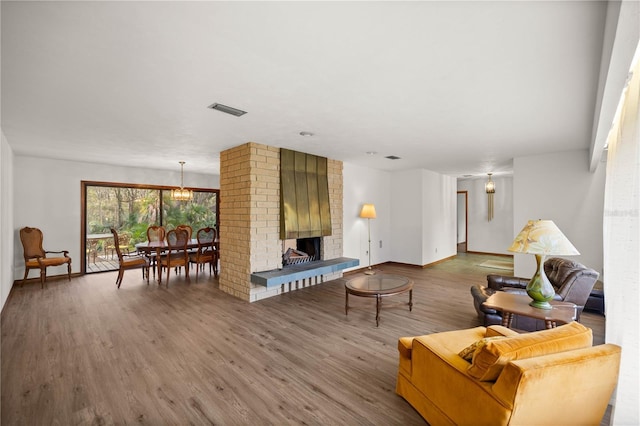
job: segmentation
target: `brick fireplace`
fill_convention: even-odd
[[[325,281],[341,277],[342,271],[327,273],[315,279],[304,279],[293,284],[270,287],[252,284],[251,273],[282,268],[283,242],[280,238],[280,149],[250,142],[222,152],[220,159],[220,244],[221,250],[219,288],[234,296],[251,302]],[[332,235],[322,237],[322,256],[325,260],[342,257],[343,184],[342,162],[328,159],[328,180]]]

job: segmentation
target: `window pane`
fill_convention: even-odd
[[[106,187],[103,183],[96,185],[87,182],[84,210],[86,246],[85,269],[86,273],[114,270],[118,270],[118,261],[110,229],[112,225],[118,232],[124,252],[134,252],[136,243],[147,241],[146,232],[149,225],[162,225],[167,229],[174,229],[177,225],[184,224],[190,225],[195,233],[198,229],[209,226],[213,227],[217,226],[217,191],[195,191],[193,200],[186,202],[174,201],[170,200],[170,190],[152,187],[130,186],[115,184]],[[160,202],[161,197],[163,201],[161,209]]]
[[[179,225],[183,224],[190,225],[193,230],[195,239],[195,233],[198,229],[206,227],[216,227],[217,193],[213,192],[198,192],[194,191],[194,198],[190,201],[173,201],[170,197],[170,191],[163,191],[163,219],[164,225],[167,230],[174,229]]]
[[[160,217],[159,200],[160,190],[121,187],[87,186],[85,211],[87,236],[86,237],[86,273],[113,270],[118,270],[118,261],[110,231],[112,226],[117,230],[121,240],[120,245],[125,253],[135,251],[135,243],[146,241],[146,230],[149,225],[159,223]]]

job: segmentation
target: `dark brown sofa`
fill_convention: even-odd
[[[549,258],[544,265],[545,272],[556,292],[554,300],[570,302],[577,305],[577,321],[587,302],[599,275],[595,270],[588,268],[577,262],[561,258]],[[502,318],[501,312],[486,307],[482,304],[488,297],[496,291],[506,291],[514,293],[526,294],[526,286],[530,279],[497,275],[487,275],[487,286],[472,286],[471,291],[474,301],[474,306],[484,325],[501,324]],[[541,330],[545,328],[543,321],[539,321],[529,318],[515,316],[511,327],[518,329],[529,331]]]

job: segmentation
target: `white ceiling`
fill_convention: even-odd
[[[250,141],[324,156],[358,165],[386,170],[422,168],[453,175],[511,172],[513,157],[590,148],[607,3],[594,1],[262,2],[20,2],[2,1],[2,130],[16,154],[175,170],[184,159],[186,172],[219,173],[219,152]],[[247,114],[239,118],[206,108],[215,102],[246,110]],[[312,137],[300,137],[301,130],[315,133]],[[387,160],[388,155],[400,156],[401,160]]]

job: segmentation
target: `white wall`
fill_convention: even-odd
[[[488,199],[484,186],[488,178],[466,179],[458,181],[457,191],[468,191],[468,208],[467,251],[500,254],[513,254],[506,250],[511,244],[515,235],[513,231],[513,176],[492,176],[496,189],[494,196],[494,217],[491,222],[487,220],[488,206]]]
[[[391,192],[389,196],[392,208],[393,223],[392,242],[393,251],[391,261],[417,265],[422,265],[422,177],[421,170],[400,171],[392,173],[391,182]]]
[[[602,273],[603,257],[603,218],[605,171],[604,162],[593,174],[589,170],[588,150],[581,150],[517,158],[514,159],[514,222],[513,235],[517,234],[530,219],[549,219],[553,221],[578,250],[581,254],[570,258]],[[524,277],[532,276],[535,269],[535,260],[533,255],[515,254],[514,259],[514,275]]]
[[[457,251],[456,236],[456,213],[457,187],[456,178],[425,170],[421,170],[422,178],[422,257],[419,265],[426,265],[445,258],[456,255]]]
[[[467,232],[466,229],[466,215],[467,205],[466,207],[467,199],[467,194],[459,193],[457,196],[457,204],[456,208],[457,214],[457,243],[466,243]]]
[[[24,262],[22,248],[19,237],[19,229],[25,226],[38,227],[44,232],[44,250],[69,250],[72,263],[73,272],[80,272],[81,216],[81,180],[175,186],[180,183],[180,172],[103,165],[99,164],[39,158],[15,155],[13,165],[14,196],[12,234],[14,239],[12,260],[5,265],[13,265],[15,279],[22,279],[24,272]],[[185,173],[184,181],[186,187],[219,188],[219,175]],[[66,267],[51,268],[50,275],[66,274]]]
[[[392,241],[392,261],[422,266],[456,254],[456,187],[455,178],[424,170],[410,170],[392,173],[391,179]]]
[[[343,256],[360,259],[360,266],[355,269],[368,266],[368,248],[367,221],[358,217],[363,203],[373,203],[376,208],[377,218],[371,220],[372,260],[373,265],[391,261],[422,266],[456,254],[456,185],[455,178],[424,170],[388,172],[343,163],[344,190],[343,217],[344,245]]]
[[[13,152],[6,139],[4,133],[0,132],[0,308],[4,306],[13,284],[14,278],[12,265],[13,259],[14,233],[12,229],[13,219]]]
[[[390,172],[352,165],[343,162],[343,256],[360,259],[360,265],[352,270],[368,266],[368,239],[367,220],[359,217],[360,210],[363,204],[370,203],[375,205],[377,218],[370,221],[371,229],[371,259],[372,265],[383,263],[390,259],[392,250],[391,236],[390,183]],[[382,240],[382,248],[379,247]]]

